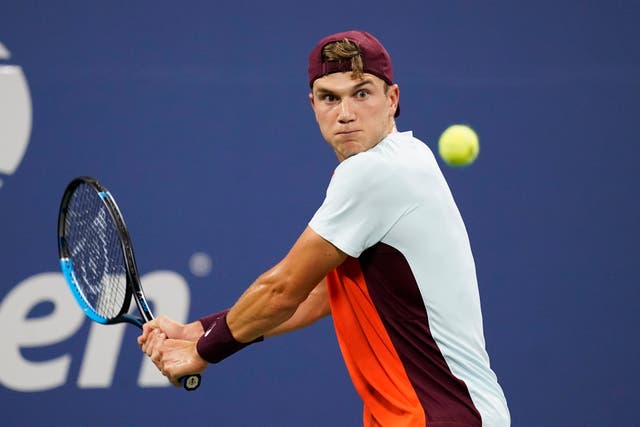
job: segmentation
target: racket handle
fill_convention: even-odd
[[[180,382],[185,390],[189,391],[193,391],[197,389],[200,385],[201,381],[201,377],[198,373],[194,375],[190,375],[186,376],[180,378]]]

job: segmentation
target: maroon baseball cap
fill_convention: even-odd
[[[363,62],[363,71],[378,77],[390,85],[394,84],[393,79],[393,72],[391,59],[387,51],[377,38],[367,32],[356,30],[351,30],[330,35],[321,39],[311,52],[309,57],[308,70],[309,86],[313,87],[314,80],[332,73],[351,71],[351,61],[323,61],[322,54],[322,50],[327,44],[346,39],[350,40],[358,45]],[[399,115],[399,105],[396,110],[395,117]]]

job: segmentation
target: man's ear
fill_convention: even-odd
[[[318,121],[317,112],[316,114],[315,104],[314,100],[313,93],[309,93],[309,95],[308,95],[311,107],[313,109],[315,120],[316,118],[316,122]]]
[[[399,105],[399,99],[400,93],[398,84],[394,84],[389,87],[389,91],[388,94],[390,98],[391,104],[392,109],[393,107],[394,114],[397,109]]]

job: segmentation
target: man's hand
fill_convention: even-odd
[[[143,333],[138,339],[138,343],[142,346],[147,339],[149,335],[153,330],[158,329],[165,334],[167,338],[175,339],[179,339],[191,341],[197,341],[204,332],[202,325],[199,321],[197,321],[184,325],[164,315],[148,322],[143,325]]]
[[[196,342],[203,333],[202,325],[199,321],[184,325],[165,316],[162,316],[143,325],[143,333],[138,338],[138,342],[143,352],[147,354],[162,374],[166,376],[173,385],[180,386],[179,380],[184,376],[203,372],[209,364],[199,356],[196,349]]]
[[[164,339],[158,351],[156,358],[152,358],[153,361],[163,375],[166,376],[173,385],[180,387],[180,378],[189,375],[202,373],[209,364],[198,355],[195,342],[186,340]]]

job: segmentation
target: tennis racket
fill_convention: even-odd
[[[78,177],[70,182],[63,195],[59,212],[58,225],[58,245],[61,270],[77,302],[87,316],[93,321],[103,324],[129,323],[140,327],[154,318],[147,302],[140,282],[130,237],[122,215],[112,195],[96,179],[89,177]],[[191,391],[198,388],[201,380],[200,375],[191,375],[179,379],[185,389]],[[132,295],[136,303],[140,317],[129,315]]]

